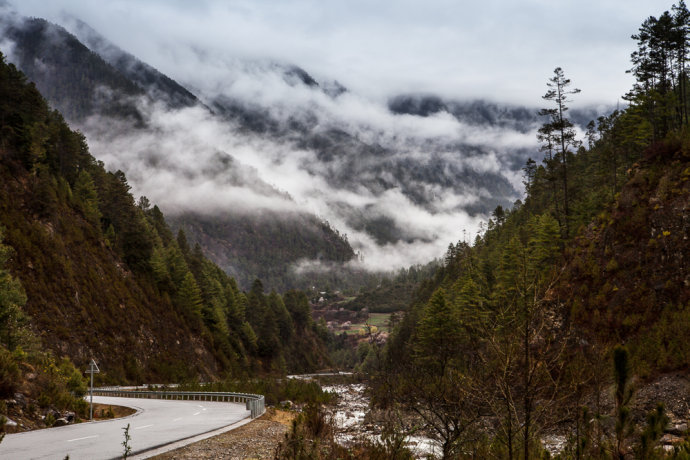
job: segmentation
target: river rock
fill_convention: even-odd
[[[669,445],[674,446],[672,445],[680,444],[684,442],[684,439],[678,436],[670,434],[666,433],[668,434],[665,434],[661,437],[660,442],[663,445]]]
[[[16,402],[16,404],[22,407],[26,407],[27,405],[27,401],[25,396],[21,393],[15,393],[14,395],[14,399]]]
[[[6,418],[5,426],[10,427],[15,427],[17,426],[17,422],[13,421],[12,419]]]
[[[688,429],[688,424],[683,422],[675,422],[677,423],[672,422],[667,432],[674,435],[679,435],[677,436],[684,434]]]
[[[61,417],[56,420],[53,426],[56,427],[68,425],[69,423],[66,418]]]

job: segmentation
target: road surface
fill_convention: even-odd
[[[148,451],[157,447],[227,427],[249,417],[251,413],[246,410],[244,404],[222,402],[140,399],[94,396],[95,403],[126,406],[138,409],[136,414],[119,419],[84,423],[7,435],[0,445],[0,459],[5,460],[43,459],[62,460],[68,455],[71,460],[92,460],[122,458],[124,435],[123,428],[130,424],[130,430],[132,454]]]

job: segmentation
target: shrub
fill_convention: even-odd
[[[8,350],[0,346],[0,398],[7,398],[12,396],[16,390],[21,374],[17,364]]]

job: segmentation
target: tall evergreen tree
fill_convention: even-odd
[[[564,218],[562,222],[565,236],[569,235],[569,219],[570,211],[568,177],[568,162],[571,149],[575,150],[579,144],[576,137],[573,123],[566,117],[566,113],[569,109],[567,105],[570,101],[569,96],[580,93],[579,89],[569,89],[571,81],[566,78],[562,69],[558,67],[554,70],[554,74],[547,83],[548,89],[542,99],[554,102],[555,107],[541,109],[538,115],[548,117],[548,121],[539,129],[538,139],[547,146],[549,151],[554,151],[553,159],[556,163],[551,165],[547,162],[547,168],[553,170],[558,168],[556,173],[562,181]]]
[[[196,320],[199,325],[202,314],[202,294],[194,277],[191,272],[187,272],[183,280],[177,293],[177,304],[184,314]]]

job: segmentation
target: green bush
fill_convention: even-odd
[[[12,396],[17,389],[17,385],[20,379],[21,375],[19,368],[17,364],[8,350],[0,346],[0,398],[7,398]]]

